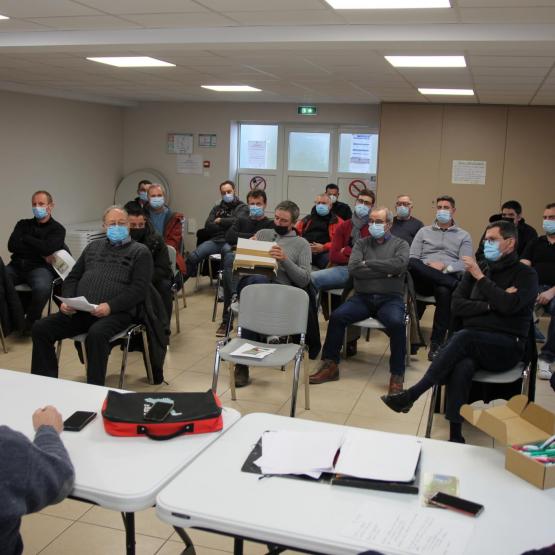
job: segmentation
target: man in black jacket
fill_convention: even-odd
[[[8,241],[8,250],[12,253],[11,260],[6,269],[11,280],[14,285],[27,284],[31,287],[31,297],[26,309],[26,317],[24,333],[28,334],[34,322],[40,318],[51,293],[51,285],[55,275],[51,265],[53,253],[64,248],[65,228],[59,223],[53,219],[51,215],[54,205],[52,197],[47,191],[36,191],[32,197],[33,218],[19,220],[16,225]]]
[[[331,208],[331,212],[343,220],[349,220],[352,216],[352,211],[349,205],[338,200],[339,196],[339,188],[335,183],[331,183],[326,186],[325,190],[325,194],[329,196],[332,204]]]
[[[484,368],[491,372],[504,371],[516,365],[523,357],[530,326],[531,314],[538,290],[538,279],[535,271],[519,261],[517,250],[517,229],[511,222],[497,221],[488,225],[485,236],[484,253],[487,262],[482,270],[473,257],[463,256],[466,271],[462,281],[453,294],[452,308],[454,315],[462,319],[462,329],[456,332],[439,352],[421,380],[410,388],[400,393],[381,396],[387,406],[397,412],[408,412],[416,400],[429,389],[438,384],[447,384],[448,390],[446,409],[446,417],[450,422],[450,441],[465,443],[461,431],[463,419],[460,415],[460,407],[467,402],[473,376],[477,368]]]

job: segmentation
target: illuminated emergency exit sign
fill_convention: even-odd
[[[298,115],[307,116],[312,116],[317,115],[318,111],[318,110],[316,106],[298,106],[297,111]]]

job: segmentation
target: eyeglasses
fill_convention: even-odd
[[[408,207],[412,206],[412,203],[410,202],[403,202],[397,201],[396,204],[396,206],[401,206]]]
[[[383,220],[377,220],[370,218],[368,221],[369,224],[384,224],[387,223]]]
[[[356,204],[362,204],[371,208],[373,206],[373,202],[371,201],[364,200],[360,199],[357,199]]]

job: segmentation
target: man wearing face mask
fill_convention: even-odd
[[[137,196],[134,200],[135,203],[139,204],[140,207],[144,209],[148,209],[148,190],[152,184],[149,180],[142,180],[138,183],[137,190]]]
[[[497,221],[488,225],[485,236],[484,251],[486,262],[481,268],[472,256],[462,256],[466,273],[453,295],[453,314],[462,319],[462,328],[454,334],[439,352],[420,381],[401,393],[381,397],[388,407],[397,412],[408,412],[416,400],[436,384],[447,384],[446,418],[450,421],[450,441],[464,443],[460,407],[468,401],[473,374],[479,368],[484,368],[491,372],[502,372],[516,365],[523,357],[530,326],[531,312],[539,288],[536,272],[519,261],[517,250],[517,230],[511,222]]]
[[[6,270],[13,285],[28,284],[31,288],[31,297],[26,309],[25,325],[23,333],[28,335],[34,322],[40,318],[43,310],[50,296],[52,282],[56,274],[51,265],[53,253],[64,248],[65,228],[51,217],[54,205],[52,197],[47,191],[36,191],[32,197],[32,206],[33,218],[19,220],[16,225],[8,241],[8,249],[12,254],[10,263],[6,266]]]
[[[473,253],[472,240],[468,232],[458,227],[455,223],[453,217],[456,211],[454,198],[448,196],[441,196],[436,199],[437,210],[435,222],[430,226],[425,226],[418,231],[411,245],[409,269],[413,279],[416,292],[421,295],[427,296],[434,295],[436,303],[428,359],[431,361],[445,340],[450,320],[451,294],[458,284],[464,268],[462,257],[471,257]],[[422,303],[418,303],[419,319],[423,313],[426,306]]]
[[[310,214],[297,223],[296,227],[297,233],[309,242],[312,254],[312,264],[318,268],[323,269],[328,265],[329,259],[329,252],[335,231],[338,226],[342,221],[340,218],[331,212],[332,203],[328,195],[324,194],[316,197],[314,206]]]
[[[77,311],[62,303],[59,312],[36,322],[32,329],[33,346],[31,368],[31,373],[53,377],[58,377],[58,366],[54,345],[59,340],[87,333],[85,344],[87,355],[87,383],[104,385],[107,363],[110,350],[109,339],[129,326],[137,315],[137,306],[143,302],[152,279],[153,267],[152,257],[147,247],[131,239],[127,212],[119,206],[113,206],[104,211],[103,222],[107,238],[94,241],[87,246],[64,282],[62,296],[69,298],[83,296],[97,308],[90,312]]]
[[[395,206],[396,213],[391,231],[392,234],[405,240],[410,246],[416,234],[423,226],[423,222],[412,216],[413,205],[410,196],[403,194],[397,196]]]
[[[331,183],[326,186],[325,192],[329,197],[332,203],[331,212],[336,215],[343,220],[347,220],[352,217],[352,213],[351,209],[349,205],[338,200],[339,196],[339,187],[335,184]]]
[[[372,210],[369,220],[369,236],[358,240],[354,245],[348,264],[349,274],[353,277],[355,294],[331,314],[322,354],[322,363],[316,372],[310,376],[310,384],[318,384],[339,380],[339,359],[346,328],[353,323],[371,317],[377,318],[385,327],[390,340],[390,392],[401,391],[404,380],[406,347],[405,310],[403,297],[405,278],[409,257],[409,247],[406,241],[391,235],[390,231],[394,217],[390,210],[384,207]]]

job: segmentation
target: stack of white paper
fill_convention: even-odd
[[[249,343],[245,343],[231,353],[232,356],[247,357],[257,359],[262,359],[276,351],[276,348],[255,346]]]
[[[84,296],[75,297],[71,298],[67,298],[58,296],[57,298],[63,303],[72,308],[79,311],[91,312],[96,309],[98,305],[90,303]]]
[[[277,267],[277,262],[269,253],[270,249],[277,244],[273,242],[245,239],[239,237],[234,262],[234,269],[243,268],[266,267],[275,270]]]

